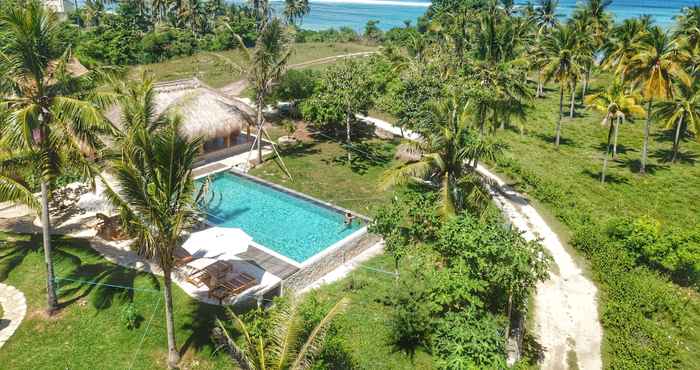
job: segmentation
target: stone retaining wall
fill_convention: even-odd
[[[379,236],[367,233],[361,233],[356,239],[350,240],[335,250],[329,252],[308,265],[304,266],[298,271],[283,281],[283,289],[290,292],[296,292],[310,285],[338,267],[360,254],[381,240]]]

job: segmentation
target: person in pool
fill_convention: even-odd
[[[353,221],[354,221],[355,217],[351,212],[347,212],[346,211],[344,224],[347,226],[351,226]]]

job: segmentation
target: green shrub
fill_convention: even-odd
[[[122,321],[126,327],[130,330],[137,328],[141,320],[141,317],[136,308],[133,302],[128,302],[130,303],[125,304],[121,311],[121,317]]]
[[[466,310],[458,313],[451,313],[442,319],[438,321],[435,333],[432,338],[432,344],[433,353],[436,358],[436,364],[439,369],[507,369],[504,331],[505,327],[504,322],[489,314],[477,315],[474,311]]]

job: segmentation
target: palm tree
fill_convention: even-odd
[[[283,74],[292,51],[291,46],[292,40],[284,23],[279,18],[274,18],[268,22],[264,22],[256,40],[255,45],[252,49],[246,48],[241,37],[236,35],[241,50],[248,68],[243,68],[246,72],[247,78],[255,91],[257,138],[258,163],[262,163],[262,148],[261,143],[264,120],[263,111],[266,98],[271,92],[274,83]]]
[[[577,49],[578,43],[575,32],[572,27],[565,25],[561,25],[553,29],[551,33],[545,37],[543,44],[543,56],[545,60],[545,64],[543,68],[545,81],[553,79],[559,83],[560,96],[559,103],[559,116],[555,131],[555,148],[559,148],[561,129],[561,123],[563,116],[563,111],[564,91],[569,83],[577,76],[581,74],[583,69],[580,56]]]
[[[285,4],[284,15],[288,23],[293,24],[299,22],[300,25],[302,18],[310,13],[309,0],[285,0]]]
[[[580,76],[583,80],[583,84],[581,100],[583,100],[588,84],[587,79],[595,61],[594,57],[597,50],[597,42],[593,34],[586,31],[592,21],[587,12],[582,12],[583,16],[573,18],[569,23],[569,27],[573,27],[573,31],[576,35],[576,54],[578,57],[578,62],[582,68],[580,75],[575,73],[571,75],[571,81],[570,118],[574,118],[575,112],[576,86]]]
[[[677,92],[674,99],[657,103],[657,110],[654,115],[665,122],[665,129],[671,129],[675,127],[675,132],[673,146],[672,162],[676,162],[679,153],[680,143],[683,127],[685,126],[698,137],[700,133],[700,80],[693,78],[691,85],[677,84]]]
[[[286,304],[279,304],[272,309],[272,315],[271,319],[273,326],[269,332],[269,338],[255,337],[241,319],[227,307],[228,314],[243,337],[243,346],[239,346],[228,333],[223,322],[217,319],[218,326],[214,331],[213,339],[242,370],[299,370],[311,368],[314,358],[321,352],[326,335],[334,318],[345,310],[349,302],[348,298],[343,298],[333,306],[303,340],[303,323],[299,315],[296,301]]]
[[[601,175],[601,182],[605,182],[608,157],[611,153],[611,140],[612,142],[612,157],[615,158],[617,149],[617,141],[619,130],[619,126],[623,120],[631,120],[637,117],[643,117],[646,113],[643,107],[638,104],[639,98],[625,93],[624,86],[619,79],[611,85],[606,91],[596,94],[590,95],[585,98],[585,102],[588,107],[605,114],[602,125],[609,125],[608,136],[605,155]]]
[[[631,59],[626,69],[632,80],[640,87],[642,95],[647,100],[647,117],[644,129],[644,138],[641,162],[640,173],[645,174],[648,151],[648,145],[653,105],[654,101],[671,98],[673,94],[672,86],[673,82],[683,83],[689,85],[689,77],[683,69],[682,62],[684,58],[675,40],[670,37],[668,33],[656,25],[642,36],[638,45],[638,51]]]
[[[102,146],[100,135],[109,132],[109,126],[101,113],[112,101],[109,94],[97,94],[94,89],[103,75],[97,71],[83,71],[68,49],[61,49],[59,23],[54,13],[46,10],[39,1],[31,1],[22,6],[12,7],[0,16],[0,32],[5,34],[4,43],[0,57],[0,93],[3,109],[9,112],[2,133],[2,145],[17,153],[29,153],[34,165],[27,168],[27,172],[35,171],[41,182],[41,212],[44,250],[47,274],[47,307],[51,314],[57,307],[50,239],[50,218],[48,202],[53,181],[65,168],[79,169],[82,175],[91,178],[95,171],[85,157],[92,154]]]
[[[440,191],[441,197],[440,211],[443,216],[450,218],[466,207],[468,202],[477,209],[482,207],[483,200],[488,198],[481,187],[473,170],[478,160],[483,158],[494,159],[503,147],[488,137],[479,137],[470,128],[471,116],[464,99],[452,93],[450,97],[431,104],[431,118],[435,128],[429,132],[422,133],[423,140],[401,144],[397,150],[397,156],[406,158],[406,162],[386,172],[381,184],[382,189],[413,182],[433,185]],[[470,168],[466,163],[473,163]]]
[[[620,76],[622,83],[627,83],[626,72],[630,61],[636,53],[639,40],[649,29],[648,24],[640,17],[635,19],[626,19],[619,25],[613,28],[610,34],[610,38],[606,41],[602,47],[604,56],[601,64],[604,69],[613,71],[615,75]]]
[[[677,37],[684,37],[691,46],[692,49],[700,46],[700,6],[696,5],[684,8],[681,15],[677,17],[677,28],[674,35]]]
[[[197,221],[197,210],[194,198],[195,189],[192,174],[192,170],[202,142],[197,139],[189,142],[178,134],[179,117],[171,117],[163,128],[152,130],[148,130],[155,125],[149,122],[139,123],[132,123],[127,136],[122,144],[122,155],[110,161],[110,167],[116,180],[119,190],[115,191],[105,181],[107,197],[119,212],[125,232],[133,239],[139,254],[156,262],[164,274],[164,294],[168,348],[168,368],[176,368],[180,356],[176,346],[172,296],[172,279],[171,274],[174,267],[173,251],[183,243],[183,232]],[[141,100],[147,103],[148,97]],[[149,111],[145,107],[140,111]]]
[[[537,32],[540,34],[546,34],[548,30],[555,28],[559,23],[556,12],[559,2],[558,0],[539,0],[539,4],[535,9],[534,19],[539,31]]]

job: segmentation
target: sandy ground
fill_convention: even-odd
[[[537,285],[535,297],[535,329],[538,343],[542,346],[541,368],[545,370],[568,369],[568,364],[575,362],[580,370],[594,370],[602,368],[601,352],[602,330],[598,316],[596,286],[584,276],[582,270],[563,246],[558,237],[527,199],[512,189],[503,181],[484,167],[478,166],[478,172],[489,181],[489,187],[495,202],[512,224],[524,233],[524,237],[529,240],[540,239],[543,245],[553,258],[556,265],[550,270],[550,279]],[[386,131],[401,135],[399,128],[377,118],[358,116],[363,119]],[[407,139],[416,140],[420,136],[405,130],[404,135]]]
[[[492,194],[499,207],[515,227],[524,232],[524,237],[529,240],[539,239],[552,256],[556,265],[550,272],[550,279],[537,285],[535,300],[536,337],[544,351],[541,369],[567,369],[569,361],[576,361],[579,369],[585,370],[602,368],[600,349],[602,337],[602,329],[598,319],[597,300],[597,287],[584,276],[581,269],[565,249],[558,237],[544,220],[525,198],[511,189],[500,179],[483,167],[479,166],[478,170],[484,177],[493,181]]]

